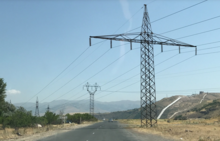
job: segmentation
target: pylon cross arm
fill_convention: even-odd
[[[112,40],[119,41],[131,42],[138,43],[146,43],[158,45],[178,46],[189,47],[196,47],[196,46],[189,44],[173,39],[157,34],[150,32],[152,33],[144,32],[137,32],[133,33],[129,33],[119,34],[110,35],[94,36],[90,36],[90,47],[91,45],[91,38],[96,38],[110,40],[112,42]],[[147,39],[145,39],[146,35],[150,36],[152,38],[151,40]],[[142,37],[141,39],[137,37]],[[112,43],[111,44],[111,49],[112,47]]]

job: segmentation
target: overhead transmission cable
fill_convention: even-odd
[[[109,49],[105,52],[94,61],[89,65],[85,68],[79,73],[72,78],[67,82],[56,90],[48,96],[41,101],[43,101],[55,93],[61,89],[69,83],[78,76],[86,70],[96,62],[107,53],[108,53],[110,49]]]
[[[178,11],[163,17],[158,19],[151,22],[152,23],[159,21],[168,17],[181,12],[188,9],[203,3],[207,1],[208,0],[205,0],[203,1],[190,6]],[[126,33],[137,29],[140,28],[141,28],[141,26],[136,28],[135,28],[126,32]]]
[[[141,73],[137,73],[139,74],[136,74],[121,82],[120,82],[117,84],[113,86],[111,86],[111,87],[106,90],[108,90],[114,87],[119,85],[120,84],[125,82],[139,75]],[[137,66],[136,66],[133,68],[126,72],[125,73],[125,74],[134,69],[138,67],[139,66],[141,66],[139,65]],[[114,79],[104,84],[103,86],[118,78],[120,77],[121,76],[117,77]],[[164,61],[163,62],[163,63],[168,60],[170,60],[168,59]],[[84,100],[88,99],[86,98],[87,99],[82,99]],[[101,94],[99,93],[98,93],[96,94]],[[176,55],[175,54],[175,56],[176,56]],[[160,62],[160,64],[161,64],[161,63]],[[159,64],[158,63],[158,65],[159,65]],[[124,75],[124,74],[123,73],[123,75]],[[67,103],[68,103],[68,102],[67,101]]]
[[[198,33],[185,36],[178,38],[176,39],[181,39],[193,36],[201,34],[210,32],[215,31],[220,29],[220,28],[216,28],[211,30],[210,30]]]
[[[45,86],[38,92],[33,96],[26,102],[22,105],[24,105],[28,102],[35,97],[45,89],[52,83],[63,73],[75,62],[90,48],[88,47],[77,57],[65,68],[53,79]],[[105,42],[103,41],[93,44],[94,45],[99,44],[97,43]]]
[[[84,83],[86,82],[93,77],[100,73],[114,63],[120,59],[128,53],[130,52],[130,50],[128,51],[112,62],[101,70],[95,74],[85,81],[81,83],[66,93],[65,93],[59,97],[57,99],[63,96],[72,91],[80,86]],[[75,78],[79,75],[89,67],[93,64],[104,55],[105,55],[105,53],[106,53],[111,49],[108,50],[103,54],[92,63],[86,68],[74,77],[69,81],[55,91],[48,96],[42,100],[42,102],[51,96],[56,92],[62,88]]]
[[[178,30],[188,27],[198,24],[208,21],[215,19],[220,17],[220,16],[218,16],[204,20],[191,24],[181,27],[171,30],[161,33],[159,34],[164,34],[172,32]]]
[[[24,105],[39,94],[40,93],[46,88],[53,82],[64,72],[76,61],[90,48],[90,46],[88,47],[75,59],[62,71],[53,79],[44,87],[37,93],[33,96],[26,102],[25,103]],[[125,21],[127,22],[128,21],[135,15],[140,11],[140,9],[133,15],[132,16],[129,20]],[[93,46],[100,43],[107,41],[105,40],[103,41],[101,41],[92,45]],[[125,24],[125,22],[120,28],[115,31],[116,32]],[[141,10],[143,8],[142,6]]]
[[[202,3],[206,1],[208,0],[206,0],[204,1],[203,1],[194,5],[184,9],[176,12],[165,17],[167,17],[173,15],[180,12],[190,8],[197,5]],[[164,18],[166,18],[164,17],[159,19],[155,21],[152,22],[155,22]]]
[[[170,16],[174,15],[181,12],[191,8],[203,3],[207,1],[208,0],[204,0],[204,1],[197,3],[191,6],[187,7],[183,9],[173,13],[163,17],[153,21],[150,23],[153,23],[166,18]]]

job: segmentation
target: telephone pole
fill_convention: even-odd
[[[35,116],[37,117],[41,116],[39,114],[39,105],[38,98],[37,96],[36,105],[35,112]]]
[[[90,96],[90,115],[94,116],[94,96],[95,92],[99,89],[97,88],[101,89],[101,87],[96,84],[98,83],[93,84],[95,85],[90,85],[87,81],[87,84],[83,86],[83,88],[86,87],[88,92],[89,92]],[[93,90],[94,87],[94,91],[90,91]]]
[[[91,38],[96,38],[110,40],[110,48],[112,48],[112,40],[129,42],[130,44],[130,48],[132,51],[132,42],[136,43],[140,43],[140,94],[140,98],[141,104],[140,102],[141,116],[141,126],[150,127],[156,126],[157,124],[156,98],[155,78],[154,59],[154,49],[153,45],[160,45],[161,47],[161,52],[163,52],[163,47],[164,45],[173,46],[178,46],[179,48],[179,54],[180,52],[181,46],[184,47],[191,47],[195,48],[195,54],[197,54],[197,48],[196,46],[181,42],[177,40],[173,39],[157,34],[153,33],[151,26],[150,20],[147,9],[147,5],[145,3],[144,6],[144,10],[142,24],[141,28],[141,32],[130,33],[116,34],[112,35],[94,36],[90,36],[89,42],[91,47]]]

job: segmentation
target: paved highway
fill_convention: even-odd
[[[80,128],[66,132],[62,133],[57,133],[59,134],[55,135],[42,139],[38,140],[39,141],[171,141],[158,136],[145,134],[135,133],[128,129],[125,128],[127,127],[115,121],[113,122],[102,122],[96,123],[92,125],[86,127]]]

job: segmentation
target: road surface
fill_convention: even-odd
[[[58,134],[41,139],[37,140],[40,141],[170,141],[172,140],[165,139],[159,136],[157,136],[149,134],[143,134],[137,133],[126,128],[126,125],[121,124],[115,121],[113,122],[102,122],[96,123],[92,125],[86,127],[80,128],[66,132],[62,133],[58,133]]]

